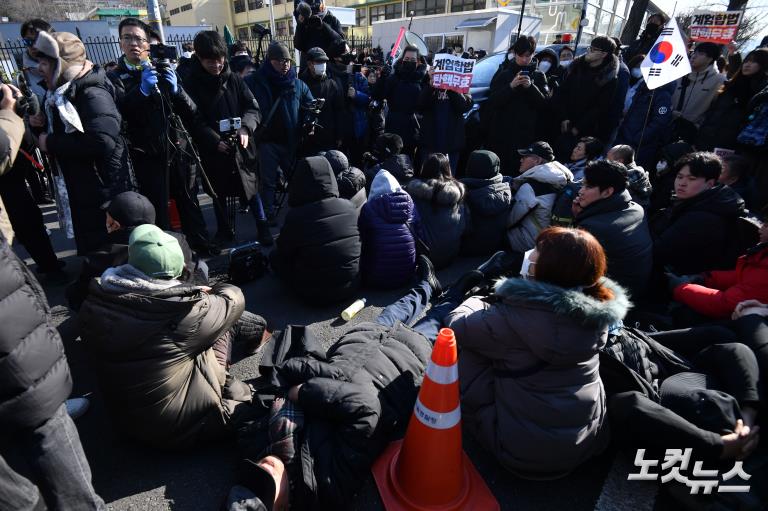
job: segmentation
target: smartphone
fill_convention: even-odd
[[[531,71],[527,69],[523,69],[520,71],[520,75],[525,76],[530,76]]]

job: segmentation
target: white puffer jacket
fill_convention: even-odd
[[[573,175],[570,170],[557,161],[553,161],[533,167],[514,179],[511,186],[515,192],[514,200],[507,224],[507,234],[510,246],[513,251],[525,252],[535,247],[535,240],[540,231],[550,226],[552,209],[557,196],[557,191],[563,188],[568,182],[573,180]]]

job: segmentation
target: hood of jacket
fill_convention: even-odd
[[[414,215],[415,205],[409,194],[402,190],[384,194],[368,200],[367,205],[374,211],[376,215],[387,223],[392,224],[404,224],[411,221]]]
[[[485,150],[476,150],[471,153],[466,164],[466,176],[469,178],[488,179],[500,174],[500,159],[495,153]]]
[[[578,69],[578,72],[589,73],[594,73],[595,84],[598,88],[604,86],[612,80],[617,78],[620,68],[620,62],[617,56],[613,55],[607,56],[605,61],[597,68],[591,68],[588,62],[584,59],[584,55],[575,58],[571,65],[571,69]]]
[[[627,295],[623,288],[610,279],[603,277],[600,282],[614,293],[614,297],[606,301],[601,301],[587,295],[577,289],[567,289],[547,283],[532,280],[517,278],[500,279],[495,285],[495,294],[505,299],[536,303],[551,307],[555,313],[569,317],[579,324],[588,327],[604,328],[619,323],[626,315],[631,305]]]
[[[381,195],[383,195],[398,192],[402,192],[403,190],[396,178],[389,171],[381,169],[375,176],[372,182],[368,201],[372,200]]]
[[[414,200],[421,200],[431,202],[434,200],[437,205],[442,206],[452,207],[458,204],[464,195],[463,185],[456,181],[451,180],[443,182],[435,179],[429,179],[425,181],[418,179],[412,179],[405,188]]]
[[[545,48],[535,55],[536,60],[541,60],[540,57],[544,54],[553,58],[555,62],[551,69],[552,71],[556,69],[559,65],[559,56],[555,50],[551,48]]]
[[[701,193],[689,199],[677,201],[673,206],[673,214],[686,212],[699,211],[707,212],[713,214],[723,217],[729,217],[734,218],[745,213],[745,205],[744,201],[733,189],[726,185],[717,185],[712,188]]]
[[[564,187],[568,182],[573,180],[573,173],[566,167],[562,164],[556,161],[552,161],[533,167],[529,169],[519,176],[513,179],[515,189],[519,188],[519,186],[528,181],[536,181],[558,187]]]
[[[314,156],[300,160],[297,165],[290,189],[288,202],[291,207],[296,207],[329,198],[337,198],[339,194],[337,181],[330,164],[323,156]]]
[[[475,213],[484,216],[492,216],[509,210],[512,204],[512,192],[509,183],[503,181],[503,176],[499,175],[489,179],[481,179],[465,178],[461,180],[467,189],[465,200],[473,214]]]

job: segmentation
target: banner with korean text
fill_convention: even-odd
[[[737,35],[743,12],[741,11],[729,11],[719,12],[698,10],[693,12],[691,19],[690,32],[690,39],[699,42],[712,42],[718,44],[726,45],[733,41]]]
[[[434,56],[432,69],[434,72],[432,76],[432,86],[438,89],[448,90],[452,90],[459,93],[469,93],[475,61],[474,59],[463,59],[459,57],[448,54],[438,54]]]

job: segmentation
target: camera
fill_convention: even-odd
[[[170,46],[160,43],[150,45],[150,58],[154,67],[160,69],[170,67],[172,61],[178,60],[178,52],[176,46]]]
[[[238,130],[242,127],[242,122],[240,116],[235,118],[230,118],[219,120],[219,132],[223,141],[228,144],[231,149],[236,149],[238,144]]]
[[[17,79],[18,87],[21,94],[15,95],[16,101],[14,109],[15,113],[20,117],[25,117],[26,115],[33,116],[37,115],[40,111],[40,106],[38,98],[29,88],[23,73],[20,73]],[[3,91],[0,90],[0,101],[3,97]]]
[[[319,115],[325,103],[325,99],[319,98],[310,102],[301,108],[307,112],[307,116],[303,127],[306,133],[311,134],[313,133],[316,127],[324,128],[318,122]]]

